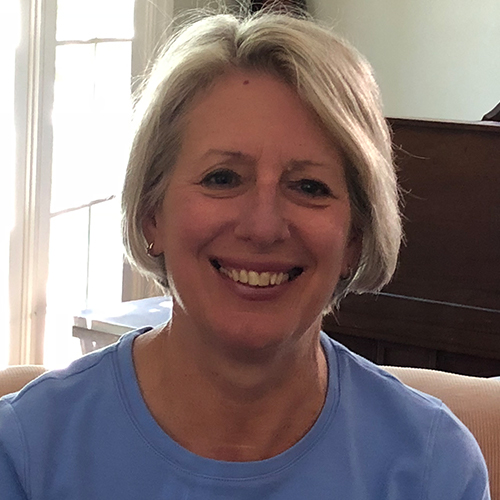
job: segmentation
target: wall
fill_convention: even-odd
[[[470,120],[478,120],[500,101],[500,0],[308,0],[309,9],[315,17],[332,25],[358,48],[369,60],[374,67],[383,95],[386,114],[390,116]]]

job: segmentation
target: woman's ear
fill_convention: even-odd
[[[363,240],[361,231],[353,228],[350,232],[349,239],[346,246],[342,263],[341,275],[344,279],[350,277],[353,272],[353,270],[357,269],[361,256],[362,248],[362,242]]]
[[[142,224],[142,228],[144,236],[147,242],[147,246],[146,251],[151,256],[158,256],[163,252],[160,248],[160,241],[158,231],[157,217],[155,213],[150,213],[143,218]]]
[[[142,225],[143,234],[148,242],[152,241],[156,235],[157,229],[156,214],[149,214],[143,218]]]

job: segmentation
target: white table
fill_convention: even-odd
[[[157,326],[169,320],[172,312],[172,301],[170,297],[162,296],[132,301],[123,302],[107,309],[99,310],[85,310],[74,317],[73,336],[79,338],[81,343],[82,353],[86,354],[116,342],[122,334],[144,326]]]

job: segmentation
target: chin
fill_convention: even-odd
[[[260,358],[275,355],[281,350],[286,350],[286,346],[292,344],[308,334],[312,334],[320,328],[321,320],[309,322],[306,326],[297,321],[290,321],[291,317],[285,318],[281,321],[275,316],[267,319],[259,314],[251,314],[244,317],[237,315],[230,321],[219,322],[213,325],[211,335],[216,337],[217,341],[226,350],[250,358]]]

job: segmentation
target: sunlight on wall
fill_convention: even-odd
[[[12,1],[7,2],[0,2],[0,66],[2,73],[0,80],[0,170],[1,174],[0,187],[0,323],[0,368],[6,366],[8,362],[9,346],[9,252],[10,232],[13,226],[13,188],[15,156],[14,107],[14,70],[15,52],[19,39],[19,3]]]

